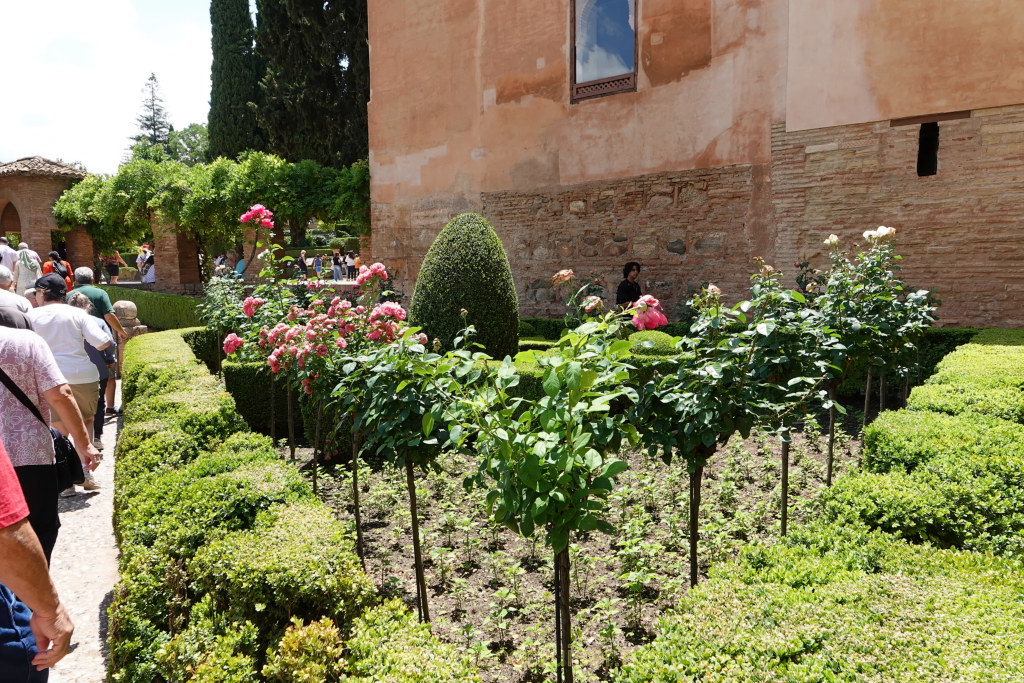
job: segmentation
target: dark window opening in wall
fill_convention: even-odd
[[[573,31],[572,101],[621,92],[636,90],[636,0],[572,0]]]
[[[919,145],[917,165],[917,176],[931,176],[937,174],[939,138],[939,126],[938,122],[933,121],[920,124]]]

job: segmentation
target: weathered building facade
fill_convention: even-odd
[[[908,281],[939,293],[943,324],[1024,325],[1016,294],[1024,285],[1024,250],[1017,245],[1024,208],[1024,5],[1003,0],[903,0],[545,0],[498,3],[481,0],[377,1],[370,8],[371,81],[370,128],[373,257],[386,261],[409,292],[423,254],[449,217],[463,210],[479,210],[493,223],[509,254],[524,315],[561,314],[560,300],[550,288],[549,275],[563,267],[606,273],[614,286],[626,260],[642,261],[641,284],[673,310],[691,286],[713,280],[734,300],[745,296],[753,256],[762,256],[794,276],[793,262],[806,259],[825,266],[823,239],[834,232],[848,245],[881,223],[895,227]]]

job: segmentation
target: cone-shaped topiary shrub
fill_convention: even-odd
[[[475,213],[463,213],[452,219],[442,230],[426,254],[415,285],[410,312],[411,323],[420,327],[432,339],[438,337],[445,349],[451,349],[454,338],[466,323],[474,325],[478,334],[473,340],[483,345],[489,355],[498,358],[517,354],[519,321],[517,296],[508,259],[502,244],[486,219]],[[465,322],[460,314],[461,309],[468,311]]]

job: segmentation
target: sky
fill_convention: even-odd
[[[209,107],[211,51],[210,42],[209,0],[48,0],[36,1],[0,0],[0,157],[0,164],[30,156],[81,163],[92,173],[114,173],[125,156],[132,136],[138,133],[136,119],[142,110],[143,88],[151,72],[156,74],[168,119],[175,129],[206,121]]]

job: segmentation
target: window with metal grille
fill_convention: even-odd
[[[593,97],[636,89],[636,0],[573,0],[573,37],[572,100],[576,101]]]

